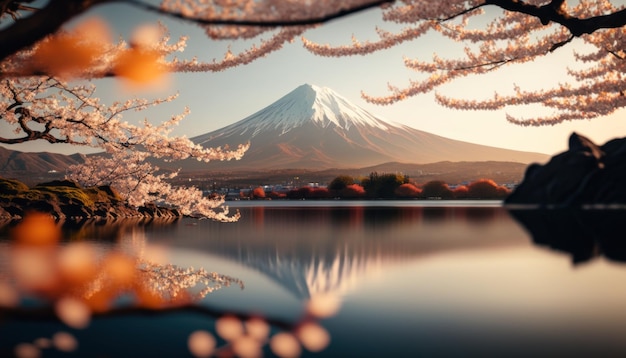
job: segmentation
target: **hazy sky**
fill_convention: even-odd
[[[577,121],[550,127],[528,128],[509,124],[505,118],[505,110],[516,115],[533,115],[535,108],[514,108],[493,112],[480,111],[476,112],[448,110],[435,103],[432,94],[415,97],[389,106],[371,105],[360,98],[361,90],[373,95],[386,95],[387,83],[403,87],[415,74],[403,66],[403,56],[430,59],[435,52],[444,57],[456,54],[460,45],[433,35],[374,55],[343,58],[325,58],[316,56],[304,50],[299,40],[268,56],[251,64],[217,73],[176,74],[171,76],[171,86],[167,91],[138,93],[142,98],[179,92],[180,96],[175,102],[141,114],[139,118],[147,117],[153,121],[164,120],[188,107],[192,112],[174,132],[191,137],[212,131],[235,122],[263,108],[304,83],[308,83],[331,88],[356,104],[384,119],[405,124],[414,128],[458,140],[505,148],[554,154],[566,149],[568,136],[575,130],[600,144],[613,137],[626,135],[626,112],[622,111],[611,117],[587,121]],[[486,76],[472,77],[447,85],[438,90],[445,94],[473,98],[490,98],[495,91],[510,91],[515,83],[525,89],[542,88],[565,80],[566,65],[573,65],[572,51],[580,46],[575,42],[551,55],[528,65],[510,67]],[[376,40],[375,26],[390,30],[390,25],[381,21],[378,10],[371,10],[335,21],[304,34],[308,38],[322,43],[349,44],[353,34],[360,40]],[[113,4],[100,6],[82,17],[99,16],[110,22],[115,36],[127,38],[135,27],[157,20],[156,16],[123,4]],[[164,23],[169,27],[174,38],[184,34],[190,36],[189,45],[182,57],[198,56],[200,60],[222,59],[227,44],[210,40],[199,27],[178,21],[165,19]],[[100,95],[106,100],[123,99],[130,94],[122,90],[117,79],[97,81]],[[29,143],[8,148],[25,151],[60,151],[71,154],[78,149]],[[242,47],[235,45],[232,50],[236,52]]]

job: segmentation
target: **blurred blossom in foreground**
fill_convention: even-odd
[[[144,240],[138,245],[141,250],[126,250],[122,247],[116,247],[106,250],[87,242],[62,242],[60,225],[48,214],[34,212],[26,215],[10,232],[8,272],[0,274],[0,309],[29,309],[20,305],[23,299],[36,298],[49,306],[59,320],[69,327],[76,329],[87,329],[93,316],[124,308],[163,309],[182,307],[193,304],[215,290],[235,284],[243,288],[243,283],[238,279],[201,269],[183,268],[164,262],[167,256],[163,247],[149,245]],[[64,352],[74,351],[78,346],[77,340],[68,333],[58,332],[50,338],[39,338],[33,342],[23,342],[14,347],[14,355],[21,358],[42,356],[42,349],[54,348]],[[214,338],[198,333],[189,338],[189,349],[197,356],[210,356],[215,344]],[[232,322],[226,318],[224,330],[234,338],[243,333],[242,321]],[[246,323],[253,337],[267,336],[268,328],[264,327],[262,322],[251,321]],[[244,344],[239,344],[241,351],[252,351]]]
[[[305,305],[302,318],[297,322],[287,325],[280,331],[270,336],[271,327],[267,320],[260,317],[256,317],[245,319],[232,315],[224,315],[215,322],[215,329],[218,335],[226,341],[226,345],[215,349],[216,353],[221,353],[225,356],[250,357],[260,357],[263,353],[263,346],[268,345],[274,356],[281,357],[300,357],[303,348],[311,352],[319,352],[327,348],[330,343],[330,335],[327,330],[320,325],[317,320],[330,317],[338,313],[341,305],[339,297],[330,293],[314,295]],[[197,357],[203,357],[190,343],[196,340],[194,332],[189,339],[189,350]]]
[[[38,347],[32,344],[28,343],[21,343],[15,347],[14,352],[15,356],[19,358],[36,358],[41,356],[41,352]]]
[[[322,327],[318,324],[314,322],[306,322],[298,328],[296,334],[298,338],[304,347],[310,351],[314,352],[318,352],[323,350],[329,345],[330,341],[330,336],[328,332]]]
[[[191,353],[193,355],[196,357],[210,357],[213,353],[217,344],[216,340],[212,334],[206,331],[195,331],[189,336],[188,341],[188,346]]]
[[[9,307],[16,307],[19,303],[19,295],[17,291],[13,287],[6,283],[0,281],[0,306]]]
[[[52,338],[53,344],[58,350],[66,352],[71,352],[76,350],[78,346],[78,342],[74,336],[66,332],[56,332]]]
[[[281,332],[273,336],[270,342],[270,348],[277,356],[282,357],[295,357],[300,356],[301,352],[301,348],[299,343],[297,339],[293,334],[285,332]]]
[[[87,327],[91,319],[91,311],[84,301],[73,297],[66,297],[58,300],[55,305],[55,311],[60,320],[70,327],[78,329],[82,329]]]
[[[38,338],[33,341],[33,343],[21,343],[16,346],[13,351],[16,358],[37,358],[42,356],[43,354],[42,350],[53,348],[57,349],[59,351],[68,353],[77,351],[78,346],[78,342],[74,336],[67,332],[57,332],[50,338]]]
[[[11,232],[10,274],[5,283],[0,276],[0,306],[8,309],[17,308],[24,297],[35,297],[46,300],[59,320],[72,329],[87,329],[95,316],[129,306],[144,309],[171,309],[192,305],[213,291],[237,283],[243,290],[243,283],[237,279],[201,269],[183,268],[167,263],[165,248],[148,244],[144,236],[134,234],[130,243],[118,243],[117,247],[105,251],[86,242],[62,243],[60,226],[48,214],[32,213],[25,217]],[[331,293],[314,294],[304,306],[301,320],[291,323],[268,320],[259,316],[251,316],[224,313],[215,320],[215,336],[206,330],[196,330],[187,337],[187,348],[194,357],[226,356],[249,357],[261,357],[266,344],[277,357],[299,357],[303,348],[311,352],[320,352],[330,345],[330,334],[316,321],[336,315],[341,305],[340,297]],[[58,332],[49,338],[41,337],[31,342],[20,343],[14,349],[15,356],[23,358],[43,356],[42,350],[53,348],[62,352],[73,352],[80,344],[70,333]],[[218,347],[217,335],[226,342],[223,347]],[[280,329],[272,335],[272,326]]]
[[[313,295],[307,304],[307,309],[308,313],[314,317],[321,318],[325,318],[330,317],[336,315],[340,308],[341,304],[340,298],[336,295],[331,293],[325,293]]]
[[[260,342],[265,342],[268,338],[270,331],[270,326],[266,321],[259,317],[255,317],[250,319],[245,322],[245,328],[248,335],[256,340]]]
[[[60,228],[59,228],[51,215],[37,212],[33,212],[25,215],[24,219],[11,231],[11,238],[16,244],[23,245],[36,245],[45,246],[57,244],[60,240],[61,234]]]
[[[244,330],[242,322],[237,317],[231,316],[224,316],[217,320],[216,325],[216,330],[217,334],[225,340],[230,341],[234,340],[240,337],[244,334]]]

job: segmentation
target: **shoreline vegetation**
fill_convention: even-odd
[[[441,180],[432,180],[422,184],[416,183],[413,179],[401,174],[393,174],[372,172],[369,176],[358,178],[346,175],[341,175],[333,179],[326,187],[316,186],[305,186],[284,191],[276,191],[260,186],[234,197],[228,195],[225,199],[294,199],[298,200],[307,199],[355,199],[364,200],[371,199],[402,200],[412,199],[469,200],[503,200],[511,193],[511,189],[505,186],[497,184],[493,179],[480,179],[469,183],[452,186]]]
[[[21,220],[29,211],[48,213],[58,221],[81,223],[88,220],[105,222],[122,219],[175,221],[185,216],[175,208],[162,206],[152,203],[139,207],[133,207],[127,204],[111,186],[103,186],[84,188],[75,182],[68,180],[56,180],[31,186],[17,180],[0,178],[0,220],[5,221]],[[443,200],[456,199],[485,200],[502,199],[509,194],[509,190],[496,184],[490,180],[481,180],[468,185],[451,189],[447,184],[441,181],[433,181],[420,186],[408,183],[401,183],[379,175],[380,182],[362,186],[358,184],[351,183],[340,177],[330,183],[329,188],[320,188],[302,187],[280,194],[272,192],[267,193],[260,187],[253,189],[248,193],[237,198],[239,200],[300,200],[305,199],[374,200],[381,199],[404,200]]]
[[[148,204],[136,208],[125,203],[115,190],[109,186],[103,186],[83,188],[73,181],[67,180],[59,180],[38,184],[31,187],[17,180],[0,178],[0,219],[5,221],[18,220],[23,218],[25,214],[32,211],[48,213],[58,221],[74,221],[78,223],[86,220],[107,221],[122,219],[135,219],[139,221],[149,219],[159,219],[175,221],[183,215],[174,208],[161,207],[154,204]]]

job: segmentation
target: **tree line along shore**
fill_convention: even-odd
[[[357,178],[347,175],[336,176],[327,186],[313,186],[307,185],[296,188],[277,190],[272,187],[258,186],[252,189],[243,191],[237,191],[226,199],[440,199],[444,200],[461,199],[484,200],[500,200],[505,198],[511,193],[511,189],[506,186],[497,184],[493,179],[480,179],[467,184],[451,185],[441,180],[432,180],[422,184],[417,183],[407,176],[400,174],[381,174],[374,172],[363,178]]]

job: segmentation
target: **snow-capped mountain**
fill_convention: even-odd
[[[339,128],[347,131],[354,126],[372,127],[387,131],[389,125],[361,108],[351,103],[346,99],[328,88],[321,88],[313,85],[305,84],[297,88],[269,106],[238,122],[222,129],[218,135],[249,134],[253,137],[265,131],[278,131],[283,135],[292,130],[312,123],[321,128],[325,128],[330,126]],[[202,136],[196,139],[211,137],[215,132]]]
[[[304,84],[268,106],[242,120],[218,130],[192,138],[193,141],[207,147],[233,146],[250,141],[250,148],[241,161],[210,162],[205,169],[297,169],[356,168],[370,166],[388,162],[415,163],[429,163],[443,161],[502,161],[528,163],[545,161],[549,156],[543,154],[523,152],[479,145],[450,139],[384,120],[364,110],[328,88]]]

